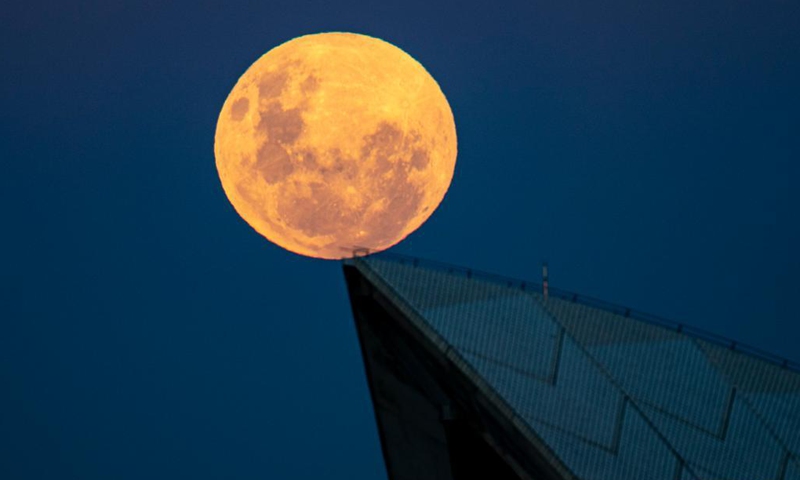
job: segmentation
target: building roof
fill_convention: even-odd
[[[427,405],[413,411],[401,406],[386,407],[387,399],[404,404],[391,386],[376,394],[375,365],[375,352],[391,350],[392,336],[384,335],[365,358],[387,465],[391,479],[424,478],[419,473],[393,474],[408,448],[396,448],[400,437],[433,438],[452,456],[447,427],[439,433],[435,424],[448,415],[430,413],[427,421],[417,422],[417,412],[457,401],[473,429],[507,460],[519,478],[571,478],[585,480],[659,479],[738,480],[800,480],[800,378],[796,364],[706,333],[557,290],[544,297],[540,287],[525,282],[484,275],[465,269],[384,254],[350,260],[345,266],[369,285],[400,326],[416,335],[408,343],[440,359],[443,366],[426,381],[446,392],[441,395],[419,384],[409,390],[426,391]],[[473,385],[472,394],[486,404],[475,407],[460,393],[447,393],[447,376],[464,379]],[[451,457],[449,465],[438,465],[441,472],[428,478],[457,478]],[[437,450],[431,445],[412,454],[418,456]],[[409,364],[403,354],[396,354],[397,363]],[[365,327],[358,328],[365,349]],[[421,425],[415,430],[408,426],[412,421]],[[429,400],[437,395],[450,400]],[[353,299],[353,279],[348,279]],[[436,361],[419,360],[422,366]]]

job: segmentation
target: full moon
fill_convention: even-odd
[[[270,50],[245,71],[228,96],[218,118],[214,147],[218,173],[225,193],[239,215],[260,234],[281,247],[298,254],[325,259],[339,259],[389,249],[421,226],[440,204],[452,180],[457,154],[457,139],[452,111],[438,84],[422,65],[396,46],[372,37],[349,33],[323,33],[296,38]]]

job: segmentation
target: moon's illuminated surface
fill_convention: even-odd
[[[242,218],[267,239],[295,253],[319,258],[336,259],[351,257],[356,250],[380,251],[397,243],[424,223],[443,199],[453,176],[457,153],[455,125],[451,109],[438,84],[418,62],[397,47],[376,38],[348,33],[325,33],[296,38],[262,55],[241,77],[225,101],[218,120],[215,141],[216,164],[225,193]]]

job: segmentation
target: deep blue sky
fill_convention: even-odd
[[[800,361],[797,300],[800,289],[800,165],[800,2],[765,0],[654,0],[473,2],[453,1],[120,2],[104,0],[95,2],[14,2],[0,7],[0,142],[3,263],[0,269],[0,479],[129,479],[154,478],[383,479],[385,474],[340,264],[302,258],[269,244],[236,215],[222,191],[214,165],[213,138],[219,108],[241,73],[266,50],[301,34],[338,30],[370,34],[396,44],[420,61],[439,82],[454,112],[460,144],[454,184],[437,213],[394,251],[536,280],[542,259],[550,261],[551,284],[695,325]]]

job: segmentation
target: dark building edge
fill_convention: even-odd
[[[462,480],[474,478],[481,465],[492,465],[492,480],[519,479],[552,480],[566,480],[572,476],[564,473],[564,465],[554,465],[553,453],[540,451],[458,366],[413,324],[392,301],[370,282],[353,262],[345,262],[343,268],[360,345],[384,459],[390,480],[407,480],[397,474],[399,467],[392,464],[392,458],[397,458],[397,443],[390,440],[381,409],[382,393],[377,390],[376,359],[368,347],[372,336],[389,337],[384,343],[402,364],[415,370],[405,377],[420,380],[412,388],[421,390],[427,399],[442,411],[451,413],[443,415],[438,426],[444,433],[447,447],[437,454],[446,455],[450,466],[450,476],[445,479]],[[433,389],[422,384],[427,376],[437,385]],[[440,388],[441,392],[431,391]]]

